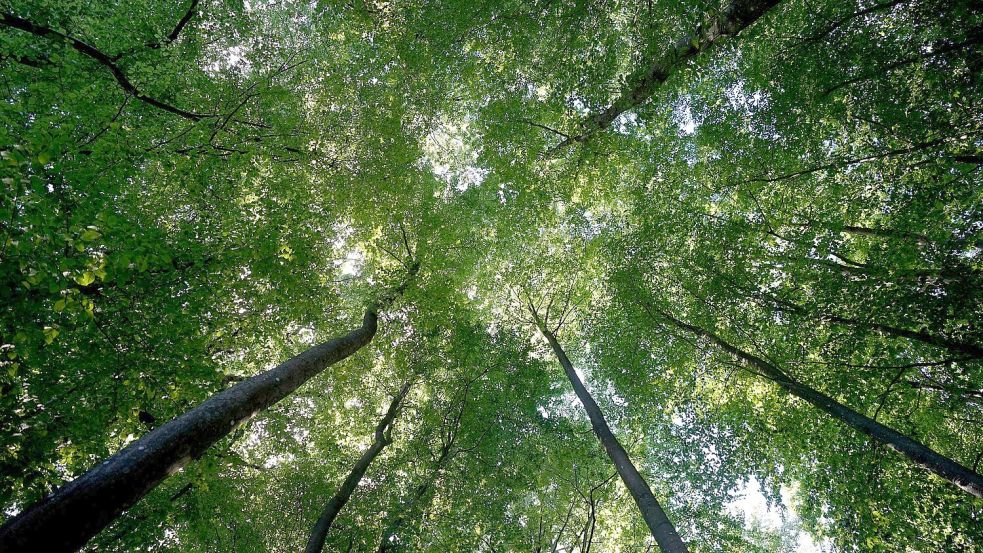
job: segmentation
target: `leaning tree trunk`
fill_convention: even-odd
[[[382,535],[376,553],[389,553],[397,548],[396,537],[407,520],[407,516],[414,510],[421,506],[439,477],[445,463],[451,456],[452,448],[446,446],[441,448],[441,452],[426,480],[417,485],[410,499],[402,506],[401,510],[387,525]],[[426,509],[426,503],[422,508]]]
[[[324,543],[328,533],[335,519],[351,497],[368,468],[375,459],[392,440],[390,435],[391,427],[404,399],[410,388],[411,382],[407,381],[396,396],[392,400],[386,413],[375,428],[374,439],[371,445],[360,457],[353,467],[340,488],[325,506],[310,536],[304,553],[320,553],[323,549]]]
[[[735,35],[752,24],[777,4],[780,0],[728,0],[722,10],[709,20],[701,24],[695,32],[679,37],[676,43],[660,56],[652,60],[648,68],[603,111],[589,118],[575,135],[569,136],[548,152],[547,157],[555,157],[566,148],[576,143],[586,142],[592,135],[611,126],[620,115],[646,102],[665,81],[692,60],[725,37]]]
[[[328,367],[350,356],[371,341],[377,330],[379,308],[392,302],[405,288],[405,283],[392,294],[366,310],[361,326],[345,335],[311,348],[272,369],[216,394],[198,406],[149,433],[13,518],[0,528],[0,551],[11,553],[16,551],[53,553],[76,551],[128,508],[189,461],[198,458],[212,445],[248,418],[278,402]]]
[[[625,485],[631,493],[642,514],[643,518],[663,553],[688,553],[688,549],[678,534],[674,526],[654,496],[649,486],[632,462],[627,453],[610,429],[600,409],[580,379],[571,363],[553,333],[540,323],[539,329],[547,339],[573,387],[576,394],[588,414],[594,432],[601,442]]]
[[[696,335],[705,337],[736,358],[756,368],[766,377],[797,397],[815,406],[852,427],[882,442],[891,448],[905,455],[915,463],[977,497],[983,497],[983,476],[936,452],[927,446],[844,405],[832,398],[800,382],[769,362],[728,343],[714,333],[683,322],[663,312],[663,317],[677,327]]]

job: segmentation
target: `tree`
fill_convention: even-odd
[[[380,305],[387,305],[404,290],[408,283],[404,283],[390,296],[367,309],[360,327],[343,336],[314,347],[262,374],[243,381],[222,392],[185,414],[154,430],[47,498],[6,523],[0,531],[0,542],[7,548],[38,548],[70,551],[77,549],[165,478],[193,459],[200,457],[205,450],[253,414],[269,407],[330,366],[354,354],[372,339],[376,332]],[[377,451],[365,461],[362,473],[386,443],[378,441]],[[326,523],[320,539],[330,526],[333,516]],[[346,497],[337,505],[334,514],[345,504]],[[388,428],[396,408],[384,426]],[[357,482],[357,478],[348,491],[349,496]],[[413,266],[410,277],[417,271]]]
[[[372,443],[362,454],[336,493],[326,504],[312,531],[305,550],[308,553],[318,553],[322,551],[326,537],[335,519],[348,501],[371,464],[387,445],[392,443],[391,431],[396,418],[411,386],[411,382],[406,382],[392,400],[385,414],[376,427]]]
[[[625,485],[630,491],[648,527],[663,553],[686,553],[688,549],[678,534],[674,526],[654,496],[648,484],[638,471],[625,450],[611,431],[599,407],[582,382],[556,338],[555,333],[562,325],[569,312],[569,296],[559,315],[550,312],[553,302],[551,297],[542,315],[527,293],[527,307],[535,325],[546,339],[556,356],[582,405],[587,412],[594,432],[601,442]]]
[[[726,3],[721,11],[699,25],[695,33],[679,38],[667,51],[648,63],[638,76],[629,77],[634,82],[600,113],[593,116],[584,124],[584,129],[575,135],[566,137],[550,151],[550,155],[555,155],[573,144],[586,141],[593,134],[610,126],[623,114],[648,100],[658,86],[664,82],[687,61],[698,56],[723,38],[735,35],[753,23],[770,9],[778,4],[778,0],[738,0]]]
[[[343,336],[367,337],[355,324],[375,304],[379,319],[370,342],[267,407],[233,412],[203,441],[134,481],[111,522],[99,508],[82,511],[78,524],[106,526],[80,548],[100,552],[297,551],[358,460],[401,382],[415,381],[383,452],[374,457],[324,535],[323,551],[658,551],[649,523],[654,497],[690,550],[759,553],[809,549],[887,553],[979,550],[980,499],[890,449],[897,442],[959,481],[972,480],[983,462],[981,115],[980,11],[971,0],[685,1],[510,0],[502,2],[200,2],[10,0],[0,10],[0,494],[1,523],[14,524],[58,490],[83,486],[105,460],[125,457],[213,399],[257,386],[281,363]],[[573,371],[554,371],[558,352],[508,291],[528,288],[551,307],[546,328]],[[598,416],[635,470],[629,490],[594,431]],[[421,268],[396,302],[385,301],[416,265]]]
[[[810,403],[847,424],[883,442],[892,448],[904,454],[917,464],[936,474],[977,497],[983,497],[983,477],[936,452],[915,440],[881,424],[853,410],[830,397],[799,382],[777,367],[761,358],[737,348],[725,341],[713,332],[686,323],[662,312],[661,316],[679,329],[707,338],[713,343],[745,363],[761,371],[762,375],[796,396]]]

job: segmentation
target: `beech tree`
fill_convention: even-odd
[[[205,450],[249,417],[275,403],[331,365],[355,353],[371,340],[377,331],[379,303],[366,309],[361,326],[345,335],[314,347],[266,372],[246,380],[212,397],[192,410],[154,430],[11,520],[0,529],[0,544],[10,549],[74,550],[149,491],[164,478],[180,469],[189,460],[200,457]],[[376,431],[376,441],[353,471],[351,481],[346,480],[343,493],[330,501],[318,523],[321,536],[308,550],[319,550],[331,521],[347,500],[367,466],[390,440],[388,433],[401,400],[405,397],[408,384],[399,394]],[[395,296],[388,296],[382,304],[391,303]],[[404,283],[395,292],[402,293],[408,283]],[[410,265],[411,277],[418,268]]]
[[[9,0],[0,9],[0,403],[0,549],[7,551],[480,551],[973,552],[981,550],[983,438],[983,159],[982,12],[972,0],[736,0],[668,2],[558,0],[347,2]]]
[[[334,496],[327,502],[310,535],[305,552],[312,553],[317,553],[323,550],[325,539],[339,513],[348,501],[371,464],[387,445],[392,444],[392,433],[395,420],[410,388],[411,383],[407,382],[394,397],[385,414],[376,427],[371,445],[360,457]]]
[[[644,519],[661,550],[667,553],[684,553],[688,551],[665,512],[654,496],[648,484],[632,462],[624,448],[612,432],[595,400],[584,385],[562,347],[557,340],[556,333],[563,325],[567,313],[562,309],[558,315],[550,312],[554,302],[552,297],[543,312],[527,297],[527,306],[533,318],[533,323],[547,340],[584,409],[587,413],[595,434],[601,442],[623,482],[632,495],[640,510]]]

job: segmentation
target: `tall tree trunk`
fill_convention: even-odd
[[[540,330],[547,339],[580,401],[588,414],[594,432],[602,444],[625,485],[631,493],[648,527],[663,553],[688,553],[688,549],[678,534],[675,528],[654,496],[649,486],[632,462],[627,453],[610,429],[599,407],[580,379],[554,334],[537,317],[537,323]]]
[[[395,292],[366,310],[361,326],[344,335],[309,349],[272,369],[216,394],[198,406],[152,431],[10,520],[0,528],[0,551],[11,553],[16,551],[53,553],[75,551],[167,477],[191,460],[199,457],[212,445],[246,419],[278,402],[328,367],[350,356],[371,341],[377,330],[379,308],[392,302],[407,287],[405,281]]]
[[[722,38],[735,35],[761,17],[771,8],[778,4],[780,0],[728,0],[724,8],[711,19],[700,25],[695,32],[682,37],[667,51],[652,61],[648,68],[617,98],[603,111],[589,118],[582,126],[579,134],[567,137],[548,153],[548,157],[554,157],[567,147],[579,142],[585,142],[595,133],[608,127],[622,114],[646,102],[653,93],[673,74],[689,61],[708,49]]]
[[[983,497],[983,476],[936,452],[927,446],[844,405],[832,398],[800,382],[769,362],[730,344],[712,332],[676,319],[670,315],[662,313],[663,317],[677,327],[699,336],[703,336],[731,355],[758,370],[766,377],[797,397],[815,406],[852,427],[876,439],[891,448],[905,455],[915,463],[977,497]]]
[[[409,514],[420,505],[430,491],[440,474],[446,461],[451,457],[452,443],[441,448],[441,452],[426,480],[418,485],[410,499],[403,505],[400,511],[389,523],[384,531],[377,549],[377,553],[387,553],[396,550],[398,546],[395,539],[399,531],[405,523]]]
[[[312,531],[305,549],[305,553],[321,553],[326,537],[335,519],[351,497],[368,468],[375,459],[392,440],[390,434],[392,425],[408,392],[412,381],[407,381],[398,393],[392,400],[387,411],[375,428],[374,439],[370,446],[360,457],[353,467],[341,486],[332,498],[328,501]]]

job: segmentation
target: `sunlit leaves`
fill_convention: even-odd
[[[729,494],[753,477],[772,501],[793,488],[799,524],[846,551],[976,551],[981,507],[748,372],[707,344],[679,335],[652,318],[641,302],[716,329],[736,343],[781,363],[802,380],[970,465],[979,459],[981,363],[933,345],[831,320],[831,316],[887,324],[958,341],[980,343],[981,240],[979,14],[968,1],[782,2],[770,17],[700,57],[598,136],[555,161],[542,155],[607,104],[659,53],[721,7],[711,2],[508,1],[502,2],[200,2],[174,43],[163,43],[191,2],[13,2],[10,10],[92,43],[150,96],[215,117],[187,121],[124,92],[110,69],[60,42],[5,28],[0,31],[0,65],[7,95],[0,111],[0,463],[2,504],[11,513],[212,393],[349,328],[368,302],[396,286],[414,260],[421,270],[369,349],[254,420],[166,484],[94,543],[96,550],[298,550],[318,511],[365,442],[386,396],[414,371],[421,376],[391,450],[374,466],[329,543],[335,549],[374,550],[383,529],[428,475],[448,414],[469,378],[475,377],[459,436],[462,450],[439,474],[399,539],[412,551],[548,550],[570,509],[559,550],[583,550],[585,530],[595,529],[594,551],[644,551],[651,543],[618,483],[599,487],[592,526],[589,493],[611,470],[562,380],[515,307],[518,291],[570,299],[573,309],[562,334],[604,410],[697,551],[791,550],[798,536],[787,528],[748,527],[728,510]]]

